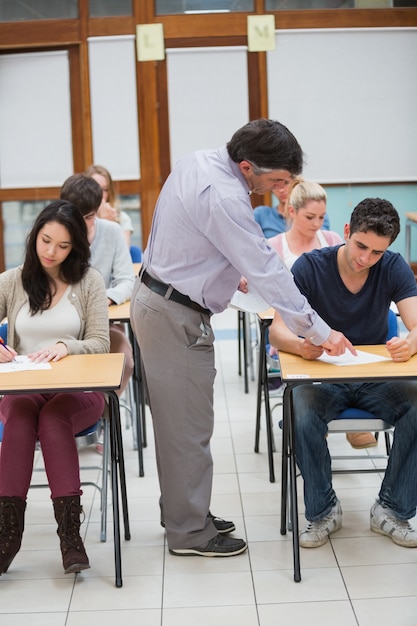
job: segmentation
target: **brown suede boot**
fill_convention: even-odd
[[[25,501],[16,497],[5,497],[0,497],[0,575],[6,573],[12,561],[20,549],[24,527],[24,516],[26,505]]]
[[[80,526],[80,516],[83,511],[79,496],[67,496],[53,499],[53,503],[55,516],[58,526],[57,533],[60,539],[60,544],[65,574],[74,573],[78,573],[83,570],[90,568],[89,561],[79,532]]]

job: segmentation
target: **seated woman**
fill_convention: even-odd
[[[110,173],[103,165],[89,165],[89,167],[84,174],[90,176],[98,182],[103,192],[102,202],[96,215],[100,218],[119,223],[122,229],[128,249],[130,248],[131,242],[131,236],[133,232],[133,227],[131,218],[126,212],[121,210],[118,204],[114,183]]]
[[[319,184],[309,181],[295,180],[289,193],[286,217],[290,227],[287,231],[268,239],[271,246],[275,249],[289,269],[301,254],[317,249],[342,243],[342,239],[336,232],[322,230],[326,214],[327,193]],[[377,442],[373,434],[369,432],[346,432],[346,437],[353,448],[358,449],[376,446]]]
[[[272,190],[272,193],[278,201],[277,206],[272,206],[262,205],[255,208],[253,213],[255,220],[261,228],[265,237],[270,239],[274,236],[287,231],[289,227],[287,216],[287,206],[289,193],[292,188],[292,184],[289,180],[282,188]],[[321,229],[326,230],[330,230],[330,225],[328,215],[326,214],[322,224]],[[302,180],[299,176],[292,180]]]
[[[27,239],[23,266],[9,270],[0,275],[0,318],[8,317],[8,346],[0,345],[0,363],[13,361],[17,354],[24,354],[37,363],[58,361],[70,354],[109,352],[109,331],[106,292],[103,280],[99,272],[89,266],[90,251],[85,222],[78,209],[68,202],[60,200],[50,204],[39,214]],[[40,442],[52,498],[65,573],[77,573],[90,567],[89,562],[80,534],[81,495],[79,461],[74,435],[96,423],[102,415],[105,403],[103,393],[81,393],[62,393],[10,395],[0,401],[0,418],[4,425],[4,429],[0,460],[0,575],[6,572],[21,546],[27,495],[31,480],[36,442]]]

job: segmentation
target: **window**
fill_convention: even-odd
[[[77,0],[32,0],[29,2],[23,2],[20,0],[1,0],[0,5],[0,22],[6,22],[30,20],[61,19],[78,18],[78,4]]]
[[[23,261],[26,237],[33,225],[34,221],[42,209],[51,202],[45,201],[31,201],[14,202],[2,202],[2,215],[4,227],[4,246],[5,262],[6,270],[20,265]]]
[[[132,0],[89,0],[89,13],[90,17],[98,17],[121,16],[132,16]]]
[[[380,8],[413,7],[417,7],[417,0],[265,0],[265,10],[270,11],[308,9],[345,9],[350,8],[365,9]]]
[[[233,12],[245,12],[254,10],[254,0],[155,0],[155,11],[156,15],[171,14],[202,13]]]

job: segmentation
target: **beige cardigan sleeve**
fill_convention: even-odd
[[[89,268],[81,282],[75,285],[68,296],[72,304],[76,307],[81,319],[81,327],[80,338],[77,340],[59,339],[67,346],[69,354],[105,353],[110,351],[108,307],[106,291],[103,279],[100,273],[93,268]]]

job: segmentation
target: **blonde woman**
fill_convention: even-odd
[[[277,235],[268,240],[271,246],[276,250],[290,270],[295,261],[302,253],[327,246],[332,246],[343,242],[341,238],[337,233],[329,230],[325,231],[322,228],[326,214],[327,195],[324,189],[317,183],[309,181],[295,180],[289,195],[286,213],[286,219],[289,226],[288,231]]]
[[[303,179],[295,177],[292,184],[289,179],[282,188],[272,189],[272,193],[278,201],[277,206],[259,206],[254,209],[254,218],[261,228],[265,237],[270,238],[287,231],[289,227],[287,218],[288,198],[294,183]],[[328,216],[326,213],[321,228],[324,230],[330,230],[330,225]]]
[[[276,251],[289,269],[301,254],[325,247],[343,243],[342,239],[336,232],[322,230],[323,223],[326,215],[327,194],[321,185],[311,181],[295,180],[289,193],[286,216],[289,227],[288,231],[277,235],[267,240]],[[369,432],[353,432],[345,434],[352,448],[359,449],[376,446],[377,442],[373,434]],[[311,345],[311,349],[316,350],[315,346]],[[309,358],[315,358],[314,353]]]

